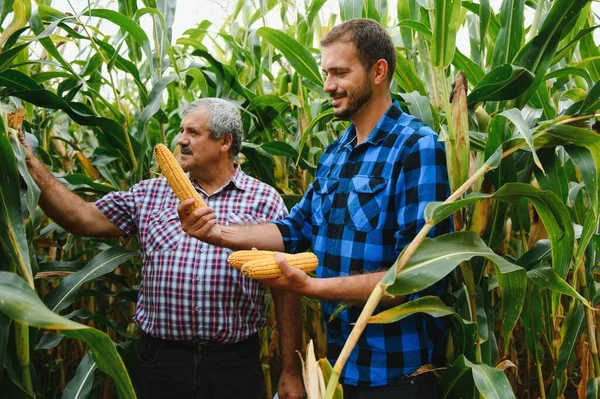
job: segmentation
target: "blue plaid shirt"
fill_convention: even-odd
[[[275,223],[281,231],[287,253],[303,252],[311,246],[320,261],[316,277],[325,278],[380,271],[388,269],[425,223],[423,216],[425,206],[432,201],[443,201],[450,195],[444,148],[433,131],[413,116],[402,112],[398,104],[394,103],[378,123],[365,142],[355,146],[355,128],[352,124],[341,138],[327,147],[320,161],[314,181],[300,202],[292,210],[288,217]],[[445,343],[445,330],[440,321],[423,314],[416,314],[395,323],[382,325],[368,324],[342,372],[341,383],[358,386],[385,386],[427,364],[442,361]],[[327,325],[328,357],[332,363],[336,360],[362,308],[352,307],[343,311]],[[322,301],[322,309],[326,321],[339,303]],[[430,237],[450,231],[449,221],[444,221],[431,231]],[[426,294],[437,294],[438,284],[426,290],[409,296],[408,301]]]

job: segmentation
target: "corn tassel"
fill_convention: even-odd
[[[281,270],[277,264],[274,257],[251,260],[247,262],[242,266],[241,271],[244,275],[257,280],[274,278],[282,276]],[[300,254],[282,254],[291,266],[306,272],[312,272],[317,268],[318,260],[314,254],[310,253],[302,253]]]
[[[228,258],[228,262],[230,266],[234,267],[239,270],[246,262],[258,259],[262,259],[267,258],[271,259],[277,252],[272,251],[260,250],[239,250],[231,253]]]
[[[168,182],[178,199],[182,201],[192,198],[195,200],[195,204],[190,207],[188,211],[193,212],[194,210],[207,206],[199,194],[195,189],[179,164],[169,149],[164,144],[159,144],[154,147],[155,156],[160,167]]]

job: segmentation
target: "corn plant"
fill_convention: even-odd
[[[92,3],[85,9],[57,10],[47,2],[6,1],[0,18],[0,86],[4,110],[25,106],[24,130],[38,140],[37,154],[69,188],[90,200],[159,174],[151,152],[157,142],[173,147],[178,132],[181,108],[195,98],[213,96],[230,99],[240,106],[246,134],[240,161],[245,171],[276,187],[291,208],[311,183],[322,149],[341,134],[347,123],[334,120],[318,67],[320,38],[334,23],[356,17],[374,18],[387,27],[397,45],[398,60],[391,91],[402,107],[432,127],[445,142],[452,195],[445,203],[431,204],[426,211],[427,229],[452,214],[455,232],[431,240],[421,231],[376,288],[352,335],[358,335],[365,323],[388,323],[419,311],[446,319],[450,330],[445,368],[439,372],[444,397],[599,397],[598,318],[598,199],[600,76],[597,5],[588,0],[504,0],[496,14],[488,1],[428,0],[398,1],[394,11],[383,1],[338,0],[340,14],[322,19],[323,0],[306,1],[303,8],[288,1],[238,2],[222,27],[203,20],[176,39],[171,34],[176,1],[120,0],[113,7]],[[0,388],[17,396],[72,396],[74,392],[109,397],[115,386],[120,396],[133,395],[124,363],[131,371],[135,329],[131,322],[140,270],[135,238],[99,240],[72,236],[48,220],[37,206],[38,191],[28,175],[14,130],[0,123],[1,209],[0,298]],[[400,295],[432,285],[448,275],[449,284],[446,296],[421,298],[377,315],[370,314],[384,292]],[[267,380],[277,381],[277,332],[270,296],[261,357]],[[305,343],[313,338],[317,357],[325,356],[325,336],[318,302],[304,297]],[[353,342],[352,336],[330,374],[330,396]],[[468,30],[471,52],[466,55],[456,48],[457,30]],[[525,24],[523,16],[527,8],[535,15],[531,24]],[[281,30],[267,26],[275,13]],[[151,20],[151,31],[142,30],[141,20]],[[105,35],[107,24],[118,28],[115,34]],[[273,388],[267,383],[266,395],[272,398]]]

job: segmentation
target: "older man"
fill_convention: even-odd
[[[425,223],[423,212],[428,202],[445,200],[450,195],[444,149],[433,131],[416,118],[403,112],[398,103],[391,101],[390,86],[396,63],[396,51],[389,34],[375,20],[353,19],[336,26],[322,40],[321,68],[325,76],[324,91],[330,95],[334,116],[353,122],[344,134],[324,150],[313,182],[301,200],[284,220],[258,226],[236,227],[223,225],[214,211],[207,207],[186,215],[187,201],[178,207],[184,230],[197,238],[225,247],[270,249],[278,251],[299,252],[311,247],[319,259],[318,278],[312,278],[288,265],[281,256],[278,261],[284,276],[266,282],[271,286],[322,299],[324,318],[329,319],[340,301],[359,303],[364,302],[400,253]],[[394,323],[382,325],[369,324],[364,331],[341,374],[345,398],[433,398],[437,396],[435,380],[431,373],[412,376],[422,365],[443,361],[444,327],[428,315],[416,314]],[[334,320],[327,323],[328,356],[333,362],[337,358],[361,310],[358,305],[341,311]],[[422,292],[405,297],[384,298],[383,302],[395,304],[418,297]],[[446,220],[431,231],[431,235],[447,232],[450,224]]]
[[[88,203],[60,184],[34,155],[21,134],[21,140],[27,149],[27,162],[30,173],[41,189],[40,205],[49,217],[72,233],[90,236],[116,236],[138,234],[143,266],[135,319],[142,331],[138,361],[139,379],[137,386],[141,398],[262,398],[263,380],[260,362],[258,332],[266,323],[264,315],[264,287],[227,265],[226,259],[230,251],[197,240],[183,233],[176,209],[179,202],[163,177],[145,180],[122,192],[112,192],[94,203]],[[242,120],[235,106],[221,99],[199,99],[184,109],[178,143],[181,147],[181,165],[189,174],[190,179],[207,204],[220,213],[219,222],[226,225],[264,223],[280,219],[287,214],[283,201],[274,188],[246,175],[234,161],[241,148],[242,134]],[[279,387],[279,396],[285,398],[296,398],[304,395],[297,355],[293,352],[300,344],[299,300],[296,295],[274,290],[278,323],[281,330],[283,367]]]

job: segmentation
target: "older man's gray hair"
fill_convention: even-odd
[[[214,139],[218,139],[227,134],[232,135],[232,144],[230,148],[230,154],[234,157],[241,151],[243,127],[241,116],[235,105],[228,101],[218,98],[202,98],[194,101],[186,106],[182,113],[182,117],[197,108],[202,107],[208,110],[208,123],[207,127],[210,132],[210,137]]]

